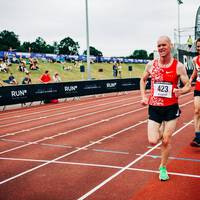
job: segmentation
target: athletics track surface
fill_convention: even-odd
[[[189,147],[189,144],[193,138],[193,96],[192,92],[181,97],[179,102],[181,107],[182,113],[175,133],[174,133],[170,158],[168,165],[170,180],[166,182],[160,182],[158,179],[158,168],[160,160],[160,145],[149,147],[146,134],[147,107],[140,106],[140,98],[139,91],[134,91],[127,94],[115,95],[117,94],[108,94],[103,96],[83,98],[78,101],[69,101],[56,104],[49,104],[24,108],[7,110],[0,113],[0,200],[74,200],[78,199],[103,200],[192,200],[200,200],[200,148]]]

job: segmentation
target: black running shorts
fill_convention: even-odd
[[[178,104],[172,104],[174,105],[166,106],[155,106],[149,105],[148,113],[149,115],[149,119],[159,123],[162,123],[164,121],[169,121],[175,119],[179,117],[181,113],[181,109],[180,111]]]
[[[194,96],[200,96],[200,91],[198,90],[194,90]]]

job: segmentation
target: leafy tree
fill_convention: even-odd
[[[72,38],[68,37],[60,41],[59,46],[58,44],[59,54],[75,55],[78,55],[78,50],[80,47],[77,41],[76,43]]]
[[[26,52],[32,51],[31,50],[31,43],[29,42],[22,42],[24,43],[20,46],[19,51]]]
[[[153,52],[149,54],[149,60],[153,60],[154,58],[154,53]]]
[[[148,55],[146,50],[135,50],[131,56],[130,57],[130,58],[139,59],[148,59]]]
[[[35,42],[31,43],[31,51],[37,53],[46,53],[47,48],[46,47],[47,44],[46,43],[44,39],[40,37],[39,37],[37,38],[36,38]]]
[[[99,56],[103,56],[102,52],[98,50],[94,47],[90,46],[90,55],[97,56],[95,57]],[[87,50],[86,49],[83,53],[85,56],[87,54]]]
[[[10,48],[18,50],[20,46],[20,42],[18,38],[18,34],[17,36],[14,32],[11,32],[6,30],[2,30],[4,31],[0,32],[0,50],[8,51]]]

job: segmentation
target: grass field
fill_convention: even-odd
[[[59,63],[52,63],[44,62],[40,61],[38,67],[39,65],[39,70],[31,71],[30,70],[32,82],[34,84],[39,83],[39,78],[41,75],[45,70],[49,70],[51,77],[55,72],[59,73],[61,77],[63,82],[82,80],[86,80],[88,79],[88,75],[87,68],[85,68],[85,72],[83,73],[80,72],[80,67],[74,67],[73,63],[65,63],[65,68],[66,66],[70,66],[73,68],[70,70],[63,70],[63,64]],[[102,79],[113,79],[112,70],[112,68],[113,64],[105,63],[95,63],[90,65],[91,73],[91,79],[99,80]],[[131,78],[140,77],[144,69],[145,65],[143,64],[122,64],[122,78]],[[19,64],[12,64],[12,66],[10,66],[10,72],[12,72],[16,79],[19,84],[21,84],[22,79],[25,75],[25,73],[19,71],[18,68]],[[4,72],[0,72],[0,80],[4,80],[8,79],[9,74]],[[132,66],[134,71],[130,72],[128,70],[128,66]],[[82,63],[85,67],[88,63]],[[103,72],[99,72],[99,69],[103,69]],[[26,69],[29,69],[28,65]]]

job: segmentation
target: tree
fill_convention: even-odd
[[[99,56],[103,56],[102,52],[98,50],[94,47],[90,46],[90,55],[97,56],[95,57]],[[87,50],[86,50],[82,53],[85,55],[87,55]]]
[[[24,43],[20,46],[19,51],[26,52],[30,52],[31,50],[31,43],[29,42],[22,42]]]
[[[153,52],[149,54],[149,60],[153,60],[154,58],[154,53]]]
[[[148,55],[146,50],[135,50],[131,56],[130,57],[130,58],[139,59],[148,59]]]
[[[60,54],[73,55],[78,55],[78,50],[80,47],[77,41],[76,43],[72,38],[68,37],[66,38],[65,38],[62,40],[60,42],[58,46],[59,52]]]
[[[11,32],[6,30],[2,30],[4,31],[0,32],[0,50],[3,51],[1,50],[6,51],[8,51],[10,48],[18,50],[20,46],[20,42],[18,38],[18,34],[17,36],[14,32]]]
[[[35,42],[31,43],[31,51],[37,53],[46,53],[47,49],[47,45],[44,39],[40,37],[39,37],[37,38],[36,38]]]

